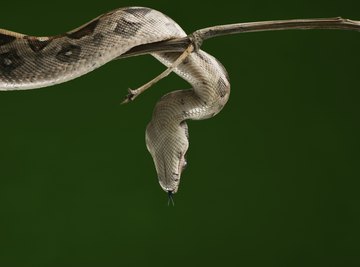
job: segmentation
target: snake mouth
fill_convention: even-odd
[[[173,195],[176,193],[177,193],[178,187],[178,185],[172,186],[162,184],[160,180],[159,183],[162,189],[167,193]]]

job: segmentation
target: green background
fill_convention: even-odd
[[[190,87],[173,74],[129,105],[120,105],[128,87],[136,88],[160,73],[165,67],[149,56],[131,58],[111,63],[79,79],[49,88],[19,92],[0,92],[0,266],[360,266],[360,221],[359,206],[360,148],[359,105],[360,33],[343,31],[284,31],[277,32],[251,33],[214,39],[205,42],[202,48],[221,60],[229,72],[232,88],[230,100],[222,112],[213,119],[189,122],[190,148],[187,155],[189,166],[183,174],[180,189],[175,198],[176,207],[168,207],[166,195],[159,187],[152,160],[145,147],[144,132],[156,101],[166,92]],[[340,16],[360,20],[360,1],[216,1],[212,2],[178,1],[1,1],[0,27],[33,35],[48,35],[61,33],[76,27],[104,12],[123,6],[149,6],[162,11],[174,19],[188,32],[211,25],[262,20]]]

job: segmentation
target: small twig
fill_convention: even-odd
[[[212,38],[225,35],[250,32],[289,30],[331,29],[332,30],[349,30],[360,31],[360,21],[349,20],[339,17],[335,18],[307,19],[284,20],[242,23],[214,26],[198,30],[186,37],[164,41],[146,44],[134,47],[116,59],[158,52],[183,52],[179,58],[168,68],[158,76],[149,82],[135,90],[129,89],[129,92],[122,104],[127,103],[135,99],[135,98],[154,84],[168,75],[194,50],[198,50],[203,41]]]
[[[194,47],[191,43],[186,50],[175,60],[171,66],[170,66],[164,71],[159,75],[147,83],[140,87],[134,90],[133,90],[129,88],[128,90],[128,94],[125,98],[121,104],[125,104],[128,103],[132,101],[138,96],[153,85],[170,74],[173,70],[181,64],[193,51]]]

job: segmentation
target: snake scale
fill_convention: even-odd
[[[170,18],[162,13],[153,9],[142,7],[129,7],[118,9],[102,15],[82,26],[64,34],[47,37],[35,37],[0,29],[0,91],[32,89],[45,87],[68,81],[83,75],[117,58],[132,48],[140,45],[187,36],[180,26]],[[177,192],[182,172],[186,164],[185,154],[189,148],[187,119],[199,120],[214,117],[223,107],[229,98],[230,86],[227,72],[220,62],[207,53],[201,50],[195,50],[180,65],[175,68],[174,72],[188,82],[192,87],[191,89],[174,91],[167,94],[158,101],[153,112],[152,118],[146,129],[146,145],[153,159],[160,185],[170,196]],[[175,52],[151,53],[155,58],[168,67],[179,57],[181,53]]]

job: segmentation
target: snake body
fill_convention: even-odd
[[[187,35],[177,23],[167,16],[158,11],[143,7],[130,7],[118,9],[100,16],[86,24],[76,29],[61,35],[46,37],[34,37],[4,30],[0,30],[0,91],[12,90],[35,89],[65,82],[83,75],[118,57],[134,47],[144,44],[184,37]],[[230,86],[226,70],[216,59],[202,50],[198,50],[191,54],[173,71],[192,85],[192,89],[175,91],[164,95],[156,105],[151,120],[146,129],[146,144],[154,162],[161,188],[170,194],[177,192],[182,171],[186,164],[185,155],[189,145],[188,136],[188,128],[185,120],[189,119],[198,120],[212,117],[218,113],[227,102],[230,91]],[[152,53],[153,56],[168,67],[179,57],[180,53]]]

